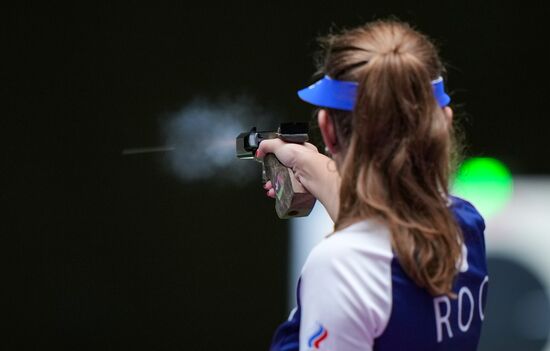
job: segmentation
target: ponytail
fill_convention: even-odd
[[[376,217],[385,221],[390,228],[393,248],[402,267],[411,279],[434,295],[452,295],[452,287],[461,253],[462,235],[448,205],[449,194],[447,189],[451,163],[452,133],[442,110],[434,98],[431,81],[441,73],[441,65],[435,49],[428,39],[404,24],[396,22],[377,22],[331,38],[324,69],[326,73],[337,79],[354,80],[360,82],[354,111],[350,115],[351,133],[341,168],[340,210],[334,229],[339,230],[360,219]],[[340,122],[335,119],[337,127]]]

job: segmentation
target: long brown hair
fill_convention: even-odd
[[[329,114],[336,126],[337,137],[343,149],[343,160],[339,170],[341,175],[340,207],[334,230],[339,230],[361,219],[379,217],[386,222],[392,234],[392,246],[403,269],[418,285],[425,288],[433,295],[447,294],[453,296],[452,287],[461,253],[462,235],[448,205],[448,181],[451,170],[453,143],[453,131],[434,97],[431,82],[443,73],[443,67],[436,48],[428,38],[404,23],[386,20],[373,22],[323,39],[324,52],[318,72],[339,80],[355,81],[359,83],[357,100],[353,113],[329,109]]]

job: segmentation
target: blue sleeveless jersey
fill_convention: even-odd
[[[426,290],[419,287],[405,274],[391,248],[391,236],[385,224],[372,220],[362,221],[326,238],[312,250],[304,266],[297,288],[297,306],[291,313],[288,320],[276,330],[271,347],[271,351],[309,350],[364,351],[411,350],[458,350],[463,351],[476,350],[480,335],[488,286],[484,236],[485,223],[475,208],[466,201],[453,197],[451,208],[462,230],[464,239],[462,260],[458,263],[460,270],[453,289],[457,296],[456,300],[445,296],[432,296]]]

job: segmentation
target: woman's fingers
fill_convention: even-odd
[[[260,144],[256,154],[256,158],[263,158],[266,154],[271,153],[276,153],[283,146],[287,144],[280,139],[276,138],[272,139],[263,140]],[[318,152],[318,148],[314,145],[310,143],[306,142],[307,143],[300,144],[304,146],[309,150]],[[299,143],[294,145],[300,145]]]
[[[299,144],[293,143],[287,143],[277,138],[273,139],[263,140],[260,144],[256,154],[256,158],[261,159],[270,153],[274,154],[281,163],[287,167],[294,169],[296,160],[304,153],[318,152],[316,147],[310,143]]]
[[[318,152],[318,148],[314,145],[310,143],[307,142],[303,144],[304,146],[313,151],[314,151]]]
[[[263,187],[266,191],[266,195],[269,197],[274,198],[275,196],[275,192],[272,185],[271,181],[267,181],[264,185]]]
[[[278,138],[273,138],[275,139],[270,139],[264,140],[260,143],[259,147],[256,153],[256,158],[261,158],[265,157],[266,154],[271,153],[275,153],[277,149],[285,145],[285,142],[284,142]]]

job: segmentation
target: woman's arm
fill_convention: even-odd
[[[348,227],[336,235],[329,236],[316,245],[308,257],[301,272],[299,288],[300,314],[300,350],[310,350],[315,347],[321,350],[352,351],[372,351],[376,338],[383,333],[391,316],[392,298],[391,271],[392,253],[389,232],[385,226],[373,221],[362,221]]]
[[[270,139],[262,141],[256,155],[257,158],[262,158],[269,153],[273,153],[279,160],[285,166],[292,169],[296,177],[308,191],[318,199],[323,204],[332,220],[335,221],[338,215],[340,178],[334,161],[328,157],[319,153],[316,147],[310,143],[300,144],[286,143],[279,139]],[[269,196],[273,195],[270,182],[265,186]]]

